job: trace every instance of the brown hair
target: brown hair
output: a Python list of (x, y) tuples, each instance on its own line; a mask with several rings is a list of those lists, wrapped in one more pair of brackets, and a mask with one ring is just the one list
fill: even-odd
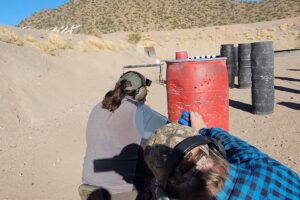
[(206, 162), (210, 162), (212, 164), (212, 168), (201, 170), (196, 169), (197, 167), (192, 170), (194, 170), (192, 178), (189, 179), (182, 183), (172, 181), (172, 176), (168, 183), (167, 190), (168, 194), (172, 197), (183, 199), (214, 199), (213, 197), (219, 192), (220, 192), (223, 187), (225, 182), (228, 175), (229, 162), (225, 159), (209, 149), (209, 156)]
[(229, 162), (225, 159), (218, 155), (210, 152), (209, 162), (211, 160), (213, 167), (207, 170), (202, 173), (204, 179), (206, 183), (206, 191), (212, 195), (216, 195), (219, 191), (220, 192), (223, 187), (225, 182), (228, 175)]
[(120, 105), (122, 101), (126, 95), (132, 96), (134, 95), (134, 91), (131, 91), (125, 90), (125, 88), (131, 86), (131, 85), (130, 81), (125, 80), (121, 80), (123, 81), (116, 83), (115, 87), (114, 89), (107, 92), (102, 101), (102, 108), (109, 110), (110, 112), (114, 112)]

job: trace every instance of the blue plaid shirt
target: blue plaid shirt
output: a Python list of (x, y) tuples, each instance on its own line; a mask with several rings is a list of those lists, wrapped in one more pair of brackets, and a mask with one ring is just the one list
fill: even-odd
[(252, 199), (257, 200), (263, 199), (276, 200), (280, 199), (300, 200), (300, 180), (298, 175), (293, 171), (277, 161), (271, 158), (246, 142), (233, 136), (221, 129), (217, 128), (213, 128), (211, 129), (201, 129), (200, 134), (214, 138), (220, 141), (223, 145), (226, 151), (227, 159), (230, 163), (228, 174), (229, 175), (222, 190), (216, 195), (216, 199), (223, 199), (221, 200), (229, 199), (248, 200)]

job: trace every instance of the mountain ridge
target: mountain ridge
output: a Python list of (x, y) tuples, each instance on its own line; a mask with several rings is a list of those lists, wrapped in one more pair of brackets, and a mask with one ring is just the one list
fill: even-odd
[(300, 4), (295, 0), (264, 0), (260, 2), (239, 2), (231, 0), (203, 0), (199, 1), (185, 0), (147, 0), (143, 1), (137, 0), (103, 0), (99, 1), (93, 0), (73, 0), (57, 8), (49, 10), (45, 10), (36, 13), (21, 22), (16, 26), (21, 27), (30, 26), (39, 29), (51, 29), (58, 27), (76, 25), (82, 26), (74, 31), (77, 33), (100, 35), (103, 33), (124, 32), (137, 32), (158, 31), (178, 29), (187, 29), (220, 25), (239, 24), (244, 24), (265, 21), (269, 21), (299, 16), (300, 12)]

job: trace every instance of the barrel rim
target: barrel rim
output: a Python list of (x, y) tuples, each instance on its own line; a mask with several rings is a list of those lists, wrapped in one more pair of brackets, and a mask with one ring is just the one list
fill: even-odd
[(221, 48), (223, 46), (234, 46), (234, 44), (221, 44)]
[(273, 41), (262, 41), (258, 42), (254, 42), (250, 44), (252, 45), (258, 45), (269, 44), (273, 44)]
[(167, 60), (163, 60), (166, 62), (170, 62), (174, 63), (179, 62), (192, 62), (207, 61), (221, 60), (225, 60), (226, 62), (227, 58), (225, 57), (219, 57), (217, 58), (212, 58), (196, 59), (177, 59)]
[(238, 43), (238, 46), (241, 45), (251, 46), (251, 43)]

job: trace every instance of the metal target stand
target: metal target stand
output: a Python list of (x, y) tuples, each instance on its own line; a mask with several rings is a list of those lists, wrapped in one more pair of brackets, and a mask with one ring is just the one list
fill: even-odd
[(129, 65), (123, 66), (123, 75), (125, 71), (125, 69), (136, 68), (142, 68), (155, 67), (159, 67), (159, 79), (158, 79), (160, 84), (163, 84), (164, 83), (162, 74), (162, 70), (163, 64), (161, 63), (157, 64), (149, 64), (133, 65)]

